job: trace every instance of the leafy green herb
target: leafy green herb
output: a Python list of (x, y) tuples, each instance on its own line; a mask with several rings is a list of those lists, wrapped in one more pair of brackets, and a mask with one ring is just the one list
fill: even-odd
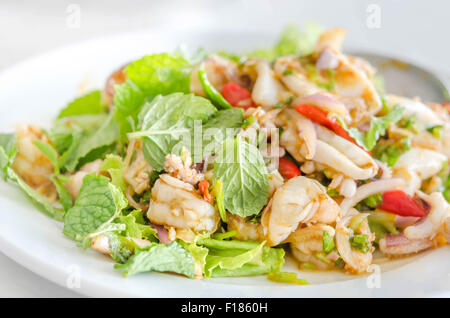
[(347, 131), (351, 137), (355, 139), (358, 144), (362, 147), (367, 150), (372, 150), (375, 146), (379, 138), (385, 134), (386, 130), (391, 123), (394, 124), (400, 120), (404, 112), (404, 108), (398, 105), (396, 105), (391, 109), (387, 115), (380, 117), (373, 117), (370, 126), (369, 130), (365, 133), (363, 133), (356, 128), (347, 128), (345, 124), (342, 120), (339, 120), (341, 124)]
[(306, 280), (297, 278), (297, 274), (292, 272), (278, 272), (274, 273), (269, 273), (267, 276), (268, 279), (275, 282), (302, 285), (307, 285), (310, 283)]
[(34, 140), (33, 143), (50, 161), (54, 167), (54, 174), (59, 174), (59, 165), (58, 158), (59, 156), (56, 150), (48, 143), (38, 140)]
[(101, 95), (101, 91), (97, 90), (88, 93), (80, 97), (69, 103), (67, 107), (61, 110), (58, 116), (60, 118), (78, 115), (87, 114), (99, 114), (105, 111), (106, 105), (102, 101)]
[(189, 93), (190, 77), (190, 65), (188, 61), (178, 54), (161, 53), (145, 56), (131, 63), (124, 69), (127, 76), (127, 81), (123, 84), (115, 86), (114, 106), (117, 111), (115, 116), (120, 125), (122, 138), (125, 138), (127, 133), (133, 130), (136, 125), (137, 117), (139, 113), (146, 101), (150, 101), (158, 95), (166, 95), (177, 92)]
[[(217, 111), (215, 107), (207, 99), (190, 94), (188, 95), (181, 93), (174, 93), (166, 96), (157, 96), (152, 102), (145, 105), (139, 115), (139, 123), (140, 131), (129, 134), (129, 138), (137, 138), (144, 137), (143, 150), (145, 158), (154, 169), (158, 171), (163, 170), (163, 166), (166, 155), (173, 152), (175, 146), (179, 147), (179, 152), (184, 147), (191, 150), (196, 145), (194, 126), (196, 120), (201, 124)], [(198, 151), (190, 152), (196, 155)], [(194, 157), (194, 162), (198, 162), (196, 157)]]
[(328, 232), (324, 231), (323, 234), (323, 251), (328, 254), (329, 253), (335, 248), (335, 246), (333, 238)]
[(282, 74), (285, 75), (292, 75), (293, 73), (293, 71), (289, 69), (285, 69), (287, 70), (284, 70)]
[(49, 136), (55, 148), (61, 155), (59, 159), (59, 166), (70, 172), (74, 171), (79, 165), (100, 158), (119, 138), (119, 126), (111, 114), (100, 114), (96, 115), (81, 115), (63, 118), (56, 121), (55, 126), (50, 132)]
[(82, 187), (73, 207), (66, 213), (64, 223), (64, 234), (73, 239), (78, 241), (83, 240), (86, 235), (98, 230), (100, 226), (110, 223), (127, 204), (126, 200), (120, 190), (110, 183), (108, 178), (101, 176), (95, 176), (95, 174), (89, 174), (84, 177)]
[(214, 176), (213, 181), (222, 180), (223, 184), (224, 202), (225, 209), (234, 214), (244, 217), (258, 214), (267, 201), (269, 191), (268, 174), (264, 161), (260, 153), (256, 147), (238, 138), (237, 139), (225, 141), (222, 148), (214, 162), (214, 167), (213, 172)]
[(195, 260), (193, 255), (176, 242), (165, 245), (161, 244), (152, 244), (144, 248), (138, 248), (133, 256), (124, 264), (116, 264), (115, 268), (121, 272), (124, 276), (128, 276), (143, 272), (155, 271), (162, 272), (173, 272), (185, 275), (190, 278), (194, 278), (195, 264)]

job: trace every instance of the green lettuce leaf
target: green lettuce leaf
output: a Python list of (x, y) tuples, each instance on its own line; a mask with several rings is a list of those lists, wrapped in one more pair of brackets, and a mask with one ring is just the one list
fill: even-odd
[(9, 180), (16, 183), (19, 187), (28, 197), (37, 208), (42, 212), (52, 218), (59, 221), (63, 220), (64, 215), (63, 211), (53, 206), (45, 197), (40, 194), (19, 177), (15, 171), (11, 167), (17, 152), (16, 139), (16, 134), (0, 134), (0, 170), (5, 180)]
[(191, 94), (187, 95), (182, 93), (174, 93), (166, 96), (158, 96), (150, 103), (146, 104), (139, 115), (139, 127), (141, 131), (129, 134), (129, 138), (135, 138), (144, 137), (143, 150), (145, 158), (153, 168), (159, 171), (163, 170), (163, 166), (166, 155), (172, 152), (176, 145), (180, 152), (183, 146), (190, 150), (192, 155), (198, 151), (191, 151), (195, 145), (195, 141), (194, 122), (198, 120), (200, 125), (217, 111), (209, 100)]
[(16, 135), (11, 133), (12, 134), (8, 134), (0, 133), (0, 170), (5, 181), (7, 177), (7, 171), (11, 166), (14, 160), (15, 156), (17, 152), (16, 141)]
[(107, 171), (111, 178), (111, 183), (118, 187), (123, 191), (125, 191), (126, 187), (125, 181), (123, 177), (123, 173), (124, 165), (122, 158), (120, 156), (112, 154), (108, 154), (102, 163), (101, 168), (100, 166), (100, 171)]
[(213, 184), (220, 180), (223, 182), (224, 206), (230, 213), (244, 217), (258, 214), (267, 202), (269, 191), (268, 173), (263, 159), (258, 149), (254, 146), (238, 138), (225, 141), (222, 148), (214, 162), (213, 175), (214, 173)]
[(58, 118), (61, 118), (71, 116), (86, 114), (99, 114), (105, 111), (106, 105), (102, 101), (101, 95), (101, 91), (97, 90), (88, 93), (78, 98), (71, 102), (63, 109), (59, 112)]
[(109, 179), (103, 176), (95, 176), (95, 174), (89, 174), (84, 177), (82, 187), (73, 207), (66, 213), (64, 221), (64, 228), (63, 233), (69, 237), (78, 241), (82, 240), (89, 234), (100, 230), (110, 223), (118, 214), (121, 210), (127, 206), (127, 202), (121, 191), (109, 183)]
[(248, 56), (252, 56), (265, 58), (270, 61), (275, 59), (280, 56), (291, 55), (306, 55), (311, 53), (314, 51), (315, 45), (320, 35), (323, 31), (323, 28), (318, 24), (310, 22), (304, 25), (303, 30), (298, 29), (295, 25), (290, 25), (284, 29), (277, 43), (273, 48), (257, 50), (248, 54)]
[(204, 272), (206, 277), (243, 276), (247, 276), (260, 275), (280, 271), (284, 262), (284, 250), (279, 248), (272, 248), (264, 246), (264, 242), (260, 243), (256, 242), (232, 240), (227, 241), (207, 238), (197, 240), (197, 244), (207, 247), (209, 252), (206, 258), (205, 268)]
[(116, 264), (115, 268), (121, 272), (124, 276), (128, 276), (143, 272), (153, 271), (164, 272), (172, 272), (182, 274), (190, 278), (194, 278), (195, 264), (195, 260), (191, 253), (189, 252), (176, 242), (171, 243), (166, 245), (162, 244), (153, 244), (141, 249), (139, 247), (133, 256), (124, 264)]

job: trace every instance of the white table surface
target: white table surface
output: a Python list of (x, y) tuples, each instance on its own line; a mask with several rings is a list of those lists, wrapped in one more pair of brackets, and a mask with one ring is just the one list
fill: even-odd
[[(450, 74), (450, 62), (448, 55), (450, 44), (446, 35), (450, 30), (450, 22), (447, 15), (450, 10), (450, 2), (445, 0), (349, 0), (333, 1), (242, 0), (214, 1), (207, 0), (187, 1), (112, 0), (104, 1), (72, 0), (46, 0), (34, 1), (0, 0), (0, 71), (5, 68), (22, 60), (63, 45), (114, 33), (164, 25), (183, 28), (202, 26), (207, 29), (217, 25), (233, 29), (241, 28), (266, 30), (277, 29), (290, 22), (301, 24), (306, 21), (316, 21), (328, 27), (337, 26), (346, 27), (349, 31), (348, 37), (352, 45), (363, 48), (387, 48), (399, 55), (421, 60), (445, 73)], [(10, 259), (0, 252), (0, 297), (80, 297), (73, 291), (56, 285), (36, 275)], [(380, 11), (380, 28), (368, 28), (367, 20), (370, 13), (370, 4), (375, 4)], [(70, 3), (79, 6), (81, 16), (79, 28), (69, 27)]]

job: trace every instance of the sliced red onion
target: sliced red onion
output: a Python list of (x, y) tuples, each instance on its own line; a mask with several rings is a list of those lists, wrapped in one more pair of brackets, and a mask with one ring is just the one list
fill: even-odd
[(426, 249), (432, 246), (432, 242), (426, 239), (422, 239), (412, 240), (408, 239), (404, 234), (387, 234), (384, 238), (380, 240), (379, 245), (380, 249), (384, 254), (393, 255), (404, 255), (418, 252)]
[(157, 234), (158, 238), (163, 244), (167, 244), (171, 243), (171, 241), (168, 236), (168, 232), (166, 228), (164, 226), (151, 223), (150, 224), (153, 228), (157, 230)]
[(419, 217), (408, 217), (404, 216), (396, 215), (395, 222), (395, 226), (400, 228), (404, 228), (417, 223), (421, 218)]
[(319, 57), (316, 62), (316, 67), (318, 70), (327, 69), (333, 69), (339, 66), (339, 60), (335, 53), (330, 50), (331, 49), (325, 48), (321, 53)]
[(318, 93), (310, 95), (300, 97), (295, 100), (295, 105), (306, 104), (316, 106), (326, 112), (331, 112), (345, 117), (348, 116), (348, 111), (345, 105), (340, 101), (333, 95), (325, 92), (321, 92), (323, 93)]

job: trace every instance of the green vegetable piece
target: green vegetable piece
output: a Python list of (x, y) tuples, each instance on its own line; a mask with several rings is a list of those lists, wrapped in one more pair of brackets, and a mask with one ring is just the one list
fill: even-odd
[(330, 236), (328, 232), (324, 231), (323, 234), (323, 251), (328, 254), (329, 253), (335, 248), (335, 246), (334, 241), (332, 236)]
[(108, 178), (101, 176), (95, 176), (95, 174), (89, 174), (84, 177), (82, 187), (73, 207), (66, 213), (64, 221), (64, 228), (63, 233), (73, 239), (79, 241), (83, 240), (86, 235), (95, 231), (101, 226), (111, 222), (114, 217), (118, 215), (122, 209), (126, 207), (127, 203), (121, 191), (111, 184)]
[(365, 234), (358, 234), (353, 236), (350, 239), (351, 247), (354, 249), (356, 249), (364, 253), (366, 253), (370, 250), (368, 236)]
[(223, 183), (221, 180), (217, 180), (214, 185), (213, 187), (213, 191), (212, 191), (215, 198), (215, 202), (221, 218), (223, 222), (226, 222), (226, 210), (224, 206), (224, 200)]
[(382, 198), (381, 194), (376, 194), (371, 196), (370, 196), (363, 200), (364, 204), (371, 208), (375, 208), (382, 203)]
[(213, 183), (221, 179), (223, 183), (224, 203), (224, 208), (231, 213), (244, 217), (258, 214), (267, 202), (269, 192), (268, 173), (263, 159), (260, 153), (256, 147), (238, 138), (237, 139), (225, 141), (222, 148), (214, 162), (213, 175), (214, 173)]
[(203, 89), (205, 91), (206, 95), (217, 108), (218, 109), (225, 109), (232, 108), (232, 107), (229, 103), (214, 87), (209, 81), (207, 77), (207, 74), (202, 65), (199, 70), (198, 72), (198, 76)]
[(16, 134), (6, 134), (0, 133), (0, 170), (4, 179), (7, 179), (8, 172), (8, 168), (10, 168), (14, 160), (15, 156), (17, 152), (16, 141)]
[(126, 189), (125, 179), (124, 181), (123, 174), (124, 164), (121, 157), (117, 155), (112, 154), (108, 154), (100, 167), (100, 171), (106, 171), (110, 174), (112, 184), (113, 184), (123, 191), (127, 190)]
[(161, 244), (153, 244), (142, 249), (137, 249), (134, 255), (124, 264), (116, 264), (115, 268), (121, 272), (124, 276), (128, 276), (143, 272), (155, 271), (162, 272), (172, 272), (182, 274), (190, 278), (194, 278), (195, 264), (195, 260), (191, 253), (185, 249), (176, 242), (165, 245)]
[(237, 234), (237, 233), (234, 229), (233, 231), (229, 231), (224, 233), (215, 233), (211, 236), (213, 239), (220, 240), (224, 240), (230, 238), (231, 238)]
[(58, 118), (60, 118), (78, 115), (89, 114), (99, 114), (105, 111), (106, 105), (102, 101), (101, 95), (101, 91), (97, 90), (88, 93), (76, 99), (71, 102), (63, 109), (59, 112)]
[(271, 281), (282, 283), (296, 284), (299, 285), (307, 285), (310, 283), (306, 280), (297, 278), (297, 273), (289, 272), (279, 272), (275, 273), (268, 273), (267, 278)]
[(435, 125), (428, 128), (427, 129), (435, 138), (440, 139), (442, 134), (443, 126), (444, 125)]

